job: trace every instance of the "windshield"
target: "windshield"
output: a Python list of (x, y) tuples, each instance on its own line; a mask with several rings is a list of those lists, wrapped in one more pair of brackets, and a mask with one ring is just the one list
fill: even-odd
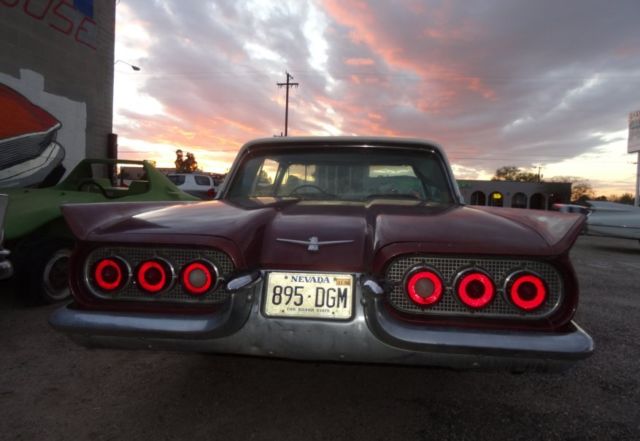
[(431, 152), (394, 149), (336, 148), (328, 148), (321, 150), (300, 150), (281, 152), (259, 152), (243, 162), (229, 189), (228, 198), (252, 198), (267, 197), (324, 200), (341, 200), (362, 201), (374, 199), (410, 199), (438, 203), (449, 203), (453, 201), (442, 164), (438, 156)]

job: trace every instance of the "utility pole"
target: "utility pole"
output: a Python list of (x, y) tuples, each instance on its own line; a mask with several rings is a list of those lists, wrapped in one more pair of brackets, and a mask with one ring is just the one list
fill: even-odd
[(285, 121), (284, 136), (286, 137), (288, 134), (288, 116), (289, 94), (289, 87), (298, 87), (299, 83), (289, 82), (294, 78), (288, 72), (284, 72), (286, 73), (286, 83), (277, 83), (278, 87), (286, 87), (286, 93), (285, 116)]

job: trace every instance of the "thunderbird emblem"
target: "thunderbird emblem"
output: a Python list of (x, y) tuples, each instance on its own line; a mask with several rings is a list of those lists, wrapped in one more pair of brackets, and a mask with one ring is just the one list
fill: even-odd
[(331, 245), (351, 243), (355, 240), (345, 240), (323, 241), (319, 241), (318, 237), (313, 236), (307, 241), (281, 238), (277, 238), (276, 241), (283, 242), (304, 245), (308, 246), (307, 250), (311, 252), (318, 252), (321, 245)]

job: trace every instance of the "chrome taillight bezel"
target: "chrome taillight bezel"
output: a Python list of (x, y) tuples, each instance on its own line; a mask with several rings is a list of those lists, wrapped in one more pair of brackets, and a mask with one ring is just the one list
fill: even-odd
[[(130, 264), (123, 258), (117, 255), (112, 255), (114, 256), (105, 257), (95, 262), (89, 269), (85, 270), (85, 282), (90, 289), (95, 293), (112, 294), (122, 289), (131, 283), (133, 273)], [(122, 281), (113, 288), (103, 287), (99, 282), (96, 272), (100, 263), (107, 261), (111, 261), (115, 262), (122, 274), (121, 275)]]
[[(181, 267), (180, 272), (179, 282), (184, 290), (191, 295), (195, 297), (199, 297), (204, 295), (209, 292), (214, 291), (220, 286), (220, 273), (216, 265), (212, 262), (206, 259), (195, 259), (195, 260), (188, 262)], [(210, 286), (200, 292), (198, 290), (192, 291), (188, 285), (190, 283), (185, 280), (185, 273), (191, 265), (196, 265), (200, 264), (209, 270), (214, 279)]]
[[(412, 268), (406, 273), (402, 283), (404, 291), (411, 301), (417, 306), (421, 308), (428, 308), (437, 305), (445, 293), (445, 282), (441, 274), (433, 267), (425, 265), (417, 265)], [(410, 284), (413, 278), (422, 273), (432, 275), (438, 283), (436, 286), (434, 283), (434, 292), (426, 298), (422, 297), (411, 291)], [(429, 279), (433, 282), (433, 279)]]
[[(549, 299), (549, 287), (544, 277), (534, 271), (526, 270), (519, 270), (509, 274), (505, 280), (503, 288), (503, 294), (506, 300), (515, 308), (524, 313), (532, 313), (541, 308)], [(544, 298), (538, 305), (531, 307), (524, 307), (518, 304), (513, 298), (512, 291), (514, 283), (515, 284), (524, 277), (529, 277), (527, 276), (534, 277), (541, 284), (544, 290)]]
[[(176, 272), (172, 264), (168, 260), (158, 256), (154, 256), (137, 264), (135, 271), (134, 284), (144, 293), (152, 296), (159, 295), (168, 291), (173, 288), (173, 287), (176, 282)], [(149, 289), (145, 287), (143, 281), (140, 280), (140, 272), (144, 265), (154, 263), (155, 263), (166, 270), (165, 276), (166, 280), (160, 289), (156, 290)]]
[[(452, 286), (453, 295), (463, 306), (473, 311), (479, 311), (484, 309), (490, 305), (495, 299), (498, 294), (498, 289), (495, 282), (489, 273), (477, 267), (470, 267), (457, 273)], [(488, 299), (481, 302), (474, 302), (475, 299), (470, 298), (467, 302), (461, 294), (460, 290), (467, 277), (471, 277), (475, 275), (481, 276), (490, 282), (491, 294)]]

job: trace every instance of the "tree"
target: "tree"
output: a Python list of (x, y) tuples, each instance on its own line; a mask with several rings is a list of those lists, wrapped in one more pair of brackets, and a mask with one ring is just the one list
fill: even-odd
[(535, 173), (524, 171), (519, 168), (515, 166), (504, 166), (496, 170), (494, 177), (491, 179), (494, 181), (508, 181), (531, 182), (540, 182), (541, 176)]
[(581, 177), (571, 176), (555, 176), (551, 178), (550, 177), (549, 182), (553, 182), (572, 183), (572, 189), (571, 200), (575, 202), (583, 202), (587, 200), (591, 200), (595, 199), (595, 193), (592, 186), (589, 181)]
[(515, 180), (516, 175), (520, 172), (519, 168), (515, 166), (504, 166), (498, 169), (497, 169), (494, 176), (491, 180), (494, 181), (511, 181)]
[(629, 193), (625, 193), (618, 198), (617, 198), (616, 202), (630, 205), (634, 205), (635, 201), (635, 199), (633, 195)]
[(572, 183), (572, 195), (571, 197), (572, 201), (581, 201), (581, 202), (594, 199), (595, 194), (591, 185), (587, 180), (582, 182), (576, 182)]

